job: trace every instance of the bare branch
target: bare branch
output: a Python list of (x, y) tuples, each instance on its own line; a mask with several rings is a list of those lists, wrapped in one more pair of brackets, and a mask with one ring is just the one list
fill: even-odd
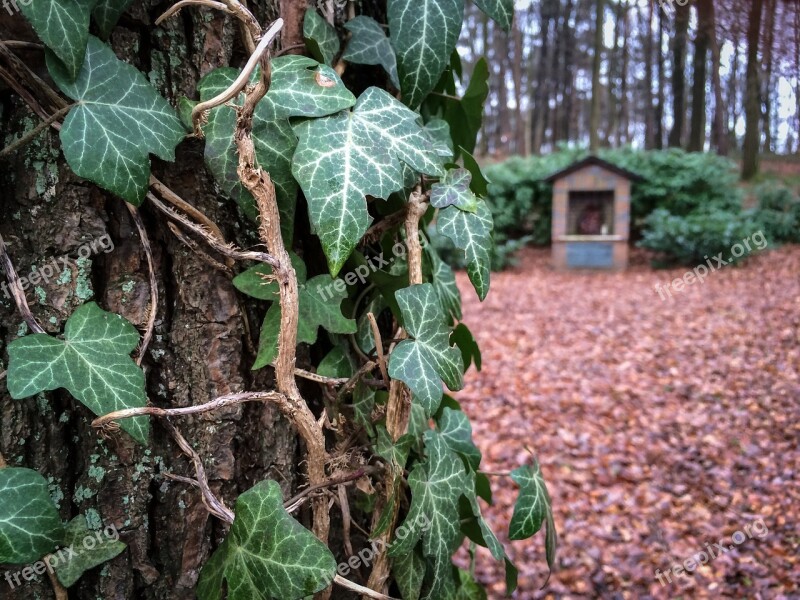
[(378, 361), (382, 376), (387, 387), (391, 386), (387, 368), (386, 359), (384, 355), (382, 338), (375, 316), (372, 312), (369, 312), (367, 316), (372, 329)]
[(73, 104), (60, 109), (46, 119), (40, 122), (34, 129), (0, 151), (0, 159), (5, 158), (15, 152), (21, 147), (28, 143), (35, 138), (44, 130), (69, 112), (75, 105)]
[(218, 10), (231, 15), (235, 14), (226, 4), (212, 0), (181, 0), (166, 10), (161, 16), (156, 19), (155, 24), (157, 26), (170, 17), (177, 14), (181, 9), (187, 6), (194, 5), (204, 6)]
[(364, 596), (378, 600), (396, 600), (396, 599), (387, 595), (378, 592), (345, 579), (337, 574), (334, 578), (334, 582), (342, 587), (358, 593)]
[(5, 270), (6, 276), (10, 290), (18, 310), (30, 329), (35, 333), (45, 333), (44, 329), (38, 324), (29, 307), (20, 281), (10, 257), (7, 252), (7, 248), (1, 234), (0, 236), (0, 262)]
[(145, 253), (148, 265), (148, 269), (150, 293), (150, 306), (148, 312), (148, 320), (143, 339), (137, 352), (136, 364), (140, 366), (153, 335), (159, 299), (157, 282), (154, 261), (150, 241), (140, 215), (137, 208), (126, 202), (125, 204), (129, 211), (139, 233), (141, 242)]

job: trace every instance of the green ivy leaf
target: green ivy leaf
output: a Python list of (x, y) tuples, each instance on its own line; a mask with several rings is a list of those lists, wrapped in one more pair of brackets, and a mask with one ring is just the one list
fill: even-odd
[[(64, 560), (57, 562), (54, 568), (58, 579), (64, 587), (68, 588), (75, 584), (86, 572), (116, 557), (126, 548), (126, 544), (119, 540), (118, 532), (114, 530), (117, 539), (101, 534), (98, 540), (94, 532), (88, 529), (85, 515), (79, 515), (66, 525), (63, 545), (68, 548), (72, 548), (75, 553), (68, 553)], [(87, 548), (84, 541), (90, 537), (95, 543), (91, 548)]]
[(462, 147), (460, 152), (464, 166), (471, 174), (472, 177), (470, 186), (473, 192), (480, 197), (484, 197), (488, 196), (488, 186), (490, 182), (485, 175), (475, 159), (469, 152)]
[(76, 78), (84, 62), (89, 36), (89, 25), (91, 10), (97, 0), (19, 0), (15, 5), (30, 22), (41, 41), (55, 54), (66, 73), (66, 77), (70, 82)]
[(293, 172), (308, 200), (310, 220), (323, 245), (331, 274), (336, 275), (366, 231), (370, 221), (365, 196), (372, 196), (387, 199), (391, 193), (404, 189), (403, 162), (420, 173), (438, 176), (443, 174), (441, 163), (419, 123), (419, 117), (384, 91), (371, 86), (359, 97), (354, 110), (298, 124), (295, 129), (300, 139), (294, 158)]
[[(63, 341), (45, 334), (28, 335), (9, 343), (8, 389), (13, 399), (26, 398), (40, 392), (64, 388), (98, 416), (122, 409), (144, 407), (147, 402), (144, 373), (129, 356), (138, 344), (140, 335), (134, 326), (118, 315), (104, 311), (92, 302), (83, 305), (75, 311), (66, 323)], [(145, 416), (120, 420), (120, 427), (141, 443), (146, 445), (149, 432), (149, 419)]]
[(375, 443), (375, 450), (376, 454), (391, 464), (396, 464), (401, 467), (405, 467), (410, 450), (417, 440), (414, 436), (407, 434), (402, 435), (396, 442), (392, 440), (386, 428), (382, 426), (377, 426), (377, 439)]
[(437, 208), (445, 208), (449, 206), (455, 206), (465, 211), (473, 213), (477, 211), (478, 202), (477, 198), (470, 188), (472, 176), (467, 169), (456, 168), (447, 171), (444, 178), (438, 183), (434, 184), (431, 189), (430, 203)]
[(304, 39), (309, 50), (313, 57), (320, 62), (331, 66), (340, 49), (340, 41), (336, 31), (327, 20), (317, 13), (316, 9), (312, 8), (307, 8), (304, 18), (303, 31)]
[(357, 320), (358, 329), (355, 338), (361, 350), (366, 354), (372, 353), (375, 349), (375, 341), (371, 325), (367, 315), (371, 312), (378, 319), (383, 311), (389, 307), (380, 292), (375, 292), (370, 296), (363, 310)]
[(389, 375), (406, 383), (412, 392), (414, 399), (422, 405), (428, 415), (434, 414), (440, 404), (443, 392), (441, 382), (445, 382), (449, 389), (458, 391), (462, 386), (462, 363), (459, 350), (449, 345), (449, 330), (445, 323), (444, 315), (433, 286), (428, 283), (409, 287), (397, 292), (397, 297), (406, 330), (413, 339), (404, 340), (400, 342), (391, 354), (389, 360)]
[(513, 17), (514, 7), (514, 0), (473, 0), (478, 7), (501, 26), (504, 31), (508, 31), (510, 29)]
[(408, 554), (396, 557), (392, 561), (392, 573), (403, 600), (419, 600), (426, 570), (426, 562), (416, 549)]
[(472, 438), (472, 428), (466, 413), (445, 406), (438, 421), (438, 427), (442, 438), (450, 449), (461, 457), (467, 467), (473, 471), (478, 470), (482, 457), (480, 450), (474, 444)]
[(94, 7), (92, 14), (102, 37), (107, 39), (119, 19), (126, 10), (132, 4), (133, 0), (99, 0)]
[(60, 136), (66, 160), (75, 174), (96, 183), (134, 205), (139, 205), (147, 191), (150, 173), (149, 153), (167, 161), (173, 161), (175, 148), (185, 135), (184, 127), (167, 101), (153, 88), (136, 68), (116, 58), (112, 50), (97, 38), (89, 36), (85, 59), (76, 79), (48, 53), (47, 63), (50, 74), (62, 92), (77, 102), (77, 106), (70, 111), (60, 131)]
[(460, 322), (455, 328), (449, 340), (461, 350), (465, 373), (468, 368), (473, 361), (477, 370), (480, 371), (482, 358), (480, 349), (467, 326)]
[[(297, 276), (299, 299), (298, 305), (299, 315), (297, 338), (298, 343), (316, 343), (319, 326), (332, 333), (348, 334), (357, 332), (356, 320), (345, 317), (341, 311), (341, 303), (347, 296), (346, 288), (340, 291), (333, 285), (334, 281), (330, 276), (320, 275), (307, 281), (305, 265), (297, 255), (291, 254), (291, 260)], [(272, 363), (276, 358), (281, 315), (277, 285), (273, 282), (267, 282), (264, 278), (272, 272), (267, 265), (260, 264), (247, 270), (234, 279), (234, 285), (242, 292), (257, 298), (273, 302), (266, 314), (260, 334), (258, 355), (253, 369), (260, 369)]]
[(459, 586), (457, 591), (456, 600), (487, 600), (486, 590), (476, 581), (471, 573), (462, 569), (459, 569)]
[(389, 76), (392, 84), (395, 88), (400, 89), (396, 56), (389, 39), (380, 24), (369, 16), (357, 16), (346, 23), (345, 28), (352, 34), (342, 58), (351, 63), (369, 65), (381, 65)]
[(462, 463), (449, 449), (439, 434), (429, 429), (424, 435), (427, 458), (412, 469), (408, 479), (412, 495), (411, 505), (403, 525), (407, 534), (404, 539), (396, 541), (389, 551), (389, 555), (395, 557), (412, 552), (418, 541), (422, 540), (423, 555), (432, 563), (432, 581), (427, 598), (435, 599), (451, 597), (454, 591), (451, 558), (461, 540), (459, 510), (459, 497), (468, 492), (469, 482)]
[(428, 135), (434, 143), (436, 153), (446, 160), (451, 160), (454, 155), (454, 149), (449, 125), (446, 120), (438, 118), (433, 118), (425, 125), (425, 129)]
[(226, 539), (202, 569), (197, 589), (199, 600), (221, 600), (223, 583), (227, 584), (227, 600), (263, 600), (267, 599), (294, 600), (313, 594), (327, 587), (334, 577), (336, 570), (335, 558), (324, 544), (287, 513), (284, 508), (280, 485), (274, 481), (263, 481), (238, 497), (236, 504), (234, 522)]
[(489, 291), (492, 247), (491, 233), (493, 227), (492, 214), (485, 202), (479, 202), (476, 214), (465, 212), (455, 207), (449, 207), (440, 211), (438, 216), (437, 225), (439, 233), (452, 240), (456, 247), (464, 251), (466, 260), (468, 276), (481, 300), (485, 299)]
[(396, 52), (403, 99), (408, 106), (416, 108), (434, 88), (448, 64), (449, 58), (456, 46), (464, 18), (464, 0), (388, 0), (387, 11), (392, 44)]
[(450, 98), (444, 98), (444, 104), (445, 108), (444, 117), (449, 124), (455, 146), (464, 149), (470, 153), (474, 152), (477, 138), (482, 124), (484, 105), (489, 93), (489, 66), (485, 58), (480, 58), (474, 67), (469, 85), (460, 101)]
[(354, 373), (354, 365), (352, 359), (341, 345), (333, 348), (320, 362), (316, 371), (318, 375), (331, 378), (350, 378)]
[(50, 497), (47, 480), (35, 471), (23, 468), (2, 468), (0, 472), (0, 564), (24, 564), (39, 560), (62, 542), (64, 530), (58, 513)]
[(450, 266), (442, 260), (429, 244), (426, 248), (432, 263), (432, 270), (431, 277), (440, 305), (450, 323), (454, 319), (460, 320), (462, 317), (460, 292), (457, 286), (454, 272)]
[(551, 502), (538, 461), (534, 461), (533, 467), (526, 465), (513, 470), (510, 477), (520, 486), (520, 493), (516, 503), (509, 527), (509, 539), (514, 540), (520, 540), (529, 538), (539, 531), (545, 518), (551, 510)]

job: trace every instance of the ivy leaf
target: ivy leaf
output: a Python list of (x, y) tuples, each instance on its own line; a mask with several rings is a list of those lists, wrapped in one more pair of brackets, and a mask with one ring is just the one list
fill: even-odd
[(61, 91), (77, 102), (66, 118), (60, 132), (65, 158), (75, 174), (96, 183), (134, 205), (139, 205), (147, 191), (150, 173), (149, 153), (167, 161), (173, 161), (175, 148), (185, 135), (184, 128), (173, 109), (136, 68), (116, 58), (112, 50), (97, 38), (89, 36), (85, 59), (76, 80), (65, 68), (48, 53), (47, 60), (49, 72)]
[(63, 528), (58, 512), (51, 499), (47, 482), (44, 477), (35, 471), (23, 468), (2, 468), (0, 472), (0, 564), (25, 564), (41, 559), (44, 555), (52, 551), (63, 539)]
[(335, 558), (324, 544), (287, 513), (284, 508), (280, 485), (274, 481), (263, 481), (238, 497), (236, 504), (234, 522), (226, 539), (202, 569), (197, 589), (199, 600), (221, 600), (223, 583), (227, 584), (227, 600), (279, 599), (294, 600), (313, 594), (327, 587), (334, 577), (336, 570)]
[(132, 4), (133, 0), (99, 0), (94, 7), (92, 14), (102, 37), (107, 39), (119, 19), (126, 10)]
[(480, 58), (474, 67), (469, 85), (461, 99), (444, 98), (444, 104), (445, 108), (444, 117), (449, 124), (455, 146), (464, 149), (470, 153), (474, 151), (479, 130), (480, 132), (483, 116), (484, 105), (489, 93), (489, 67), (485, 58)]
[(446, 160), (451, 160), (454, 155), (454, 151), (452, 139), (450, 131), (450, 126), (446, 120), (438, 118), (434, 118), (429, 121), (425, 127), (426, 132), (435, 144), (435, 150), (437, 154)]
[(369, 65), (381, 65), (389, 76), (392, 84), (395, 88), (400, 89), (396, 56), (389, 39), (380, 24), (369, 16), (357, 16), (346, 23), (345, 28), (352, 34), (342, 58), (351, 63)]
[(449, 58), (456, 46), (464, 18), (464, 0), (388, 0), (388, 19), (392, 44), (396, 52), (403, 99), (408, 106), (416, 108), (435, 87), (448, 64)]
[(449, 206), (455, 206), (467, 212), (474, 213), (477, 211), (478, 202), (477, 198), (470, 188), (470, 185), (472, 177), (469, 171), (465, 169), (458, 168), (448, 170), (442, 180), (432, 186), (430, 200), (432, 205), (437, 208), (445, 208)]
[(368, 227), (370, 220), (365, 197), (370, 196), (387, 199), (391, 193), (402, 190), (404, 185), (403, 162), (421, 174), (443, 176), (440, 158), (436, 154), (418, 121), (419, 116), (401, 104), (386, 92), (371, 86), (359, 98), (353, 111), (343, 112), (324, 118), (302, 122), (294, 128), (300, 139), (294, 158), (293, 171), (308, 201), (310, 219), (327, 257), (330, 271), (333, 276), (337, 274)]
[(340, 41), (336, 31), (327, 20), (317, 13), (316, 9), (312, 8), (307, 8), (304, 18), (303, 31), (304, 39), (309, 50), (313, 57), (320, 62), (331, 66), (333, 61), (340, 49)]
[(378, 319), (383, 311), (388, 308), (388, 306), (379, 291), (370, 296), (363, 310), (357, 320), (358, 330), (355, 336), (356, 341), (360, 349), (366, 354), (372, 353), (375, 349), (375, 341), (368, 315), (370, 312)]
[(450, 266), (442, 260), (429, 244), (426, 248), (432, 263), (432, 269), (431, 278), (441, 307), (450, 322), (454, 319), (460, 320), (462, 317), (460, 292), (457, 286), (454, 272)]
[(415, 550), (407, 554), (396, 557), (392, 561), (392, 573), (401, 595), (404, 600), (419, 600), (426, 570), (426, 563), (423, 557), (419, 556), (419, 551)]
[(518, 468), (511, 472), (511, 477), (520, 487), (520, 493), (516, 503), (509, 527), (509, 539), (514, 540), (521, 540), (533, 536), (541, 527), (544, 520), (551, 511), (551, 502), (538, 461), (534, 461), (533, 467), (526, 465)]
[(478, 7), (501, 26), (504, 31), (508, 31), (510, 29), (513, 17), (514, 7), (514, 0), (473, 0)]
[(391, 464), (395, 464), (405, 468), (410, 450), (416, 441), (414, 436), (407, 434), (402, 435), (397, 441), (393, 441), (385, 427), (379, 426), (377, 429), (377, 439), (375, 443), (375, 450), (376, 454)]
[(473, 361), (477, 370), (481, 371), (481, 362), (482, 358), (480, 349), (467, 326), (463, 323), (459, 323), (455, 328), (450, 338), (451, 343), (455, 344), (461, 350), (465, 373), (468, 368)]
[(468, 276), (481, 300), (485, 299), (489, 291), (491, 260), (490, 256), (492, 245), (491, 234), (493, 226), (492, 214), (485, 202), (479, 202), (476, 214), (461, 211), (456, 207), (449, 207), (440, 211), (438, 216), (437, 225), (439, 233), (452, 240), (457, 248), (464, 250), (466, 260)]
[[(130, 358), (130, 353), (137, 347), (140, 335), (134, 326), (118, 315), (104, 311), (92, 302), (80, 306), (66, 322), (63, 341), (45, 334), (28, 335), (9, 343), (8, 389), (13, 399), (26, 398), (40, 392), (65, 388), (98, 416), (122, 409), (144, 407), (147, 402), (143, 370)], [(149, 419), (143, 416), (120, 420), (120, 427), (141, 443), (146, 445), (149, 432)]]
[(455, 600), (487, 600), (486, 590), (476, 581), (471, 573), (462, 569), (459, 569), (459, 585)]
[(30, 22), (39, 38), (57, 57), (66, 73), (67, 80), (71, 81), (76, 78), (83, 64), (89, 38), (89, 24), (91, 11), (96, 0), (19, 0), (14, 4)]
[(469, 482), (462, 463), (449, 449), (439, 434), (429, 429), (424, 435), (427, 458), (412, 469), (408, 479), (412, 495), (411, 505), (403, 525), (407, 534), (404, 539), (396, 541), (389, 551), (390, 556), (395, 557), (412, 552), (418, 541), (422, 540), (423, 555), (432, 563), (432, 582), (427, 598), (435, 599), (451, 597), (454, 591), (451, 558), (461, 540), (459, 510), (459, 498), (469, 490)]
[(480, 450), (474, 444), (472, 438), (472, 428), (466, 413), (445, 406), (438, 421), (438, 427), (442, 438), (450, 449), (462, 459), (467, 467), (473, 471), (478, 470), (482, 457)]
[(473, 156), (466, 150), (462, 147), (460, 152), (464, 166), (471, 174), (472, 177), (470, 187), (475, 194), (481, 197), (486, 197), (488, 194), (488, 186), (490, 182), (485, 176), (482, 170)]
[[(66, 525), (63, 545), (68, 548), (73, 548), (75, 553), (71, 553), (63, 560), (58, 562), (54, 568), (58, 579), (64, 587), (68, 588), (75, 584), (86, 572), (116, 557), (126, 548), (126, 544), (120, 541), (118, 533), (115, 528), (116, 539), (103, 533), (99, 540), (87, 526), (86, 516), (79, 515)], [(91, 538), (97, 543), (90, 548), (83, 544), (87, 538)]]
[(428, 283), (409, 287), (397, 292), (396, 295), (406, 330), (413, 339), (404, 340), (400, 342), (391, 354), (389, 360), (389, 376), (400, 380), (408, 385), (416, 400), (422, 405), (428, 415), (435, 413), (441, 401), (442, 395), (442, 379), (451, 390), (459, 390), (462, 386), (462, 363), (459, 349), (449, 346), (449, 330), (447, 326), (433, 286)]
[(334, 378), (349, 378), (355, 373), (355, 366), (351, 357), (344, 347), (340, 344), (332, 349), (320, 362), (317, 368), (317, 374), (325, 377)]

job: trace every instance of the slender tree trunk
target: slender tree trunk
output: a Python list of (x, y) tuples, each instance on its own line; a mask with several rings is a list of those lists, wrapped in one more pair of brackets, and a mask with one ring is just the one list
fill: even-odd
[(764, 152), (769, 153), (774, 151), (773, 142), (772, 122), (773, 112), (773, 89), (776, 84), (773, 80), (773, 49), (775, 37), (776, 12), (778, 8), (776, 0), (765, 0), (763, 32), (764, 36), (763, 57), (763, 70), (764, 74), (763, 81), (764, 121), (763, 125), (764, 135)]
[(630, 143), (630, 133), (629, 96), (628, 83), (630, 56), (629, 53), (630, 20), (628, 0), (623, 3), (622, 50), (622, 61), (620, 77), (620, 103), (619, 110), (620, 134), (617, 138), (617, 146), (626, 143)]
[(713, 1), (708, 0), (710, 41), (712, 58), (712, 83), (715, 97), (714, 120), (712, 131), (712, 141), (720, 156), (728, 156), (729, 138), (727, 128), (727, 115), (723, 92), (720, 70), (721, 66), (721, 59), (719, 43), (716, 33), (716, 17)]
[(760, 145), (761, 102), (760, 97), (758, 50), (761, 28), (763, 0), (752, 0), (749, 16), (748, 34), (747, 35), (748, 43), (745, 108), (746, 118), (746, 128), (743, 148), (742, 167), (742, 180), (750, 180), (758, 173), (758, 156)]
[(646, 28), (644, 41), (645, 59), (644, 104), (645, 149), (649, 150), (656, 147), (655, 140), (656, 135), (653, 85), (654, 71), (653, 67), (654, 51), (653, 31), (655, 0), (648, 0)]
[(512, 31), (513, 33), (514, 57), (512, 65), (513, 69), (515, 96), (515, 125), (514, 129), (515, 137), (515, 152), (520, 155), (526, 155), (526, 131), (524, 114), (522, 105), (523, 101), (523, 43), (521, 27), (518, 14), (515, 18)]
[(690, 15), (690, 4), (676, 5), (675, 20), (675, 32), (672, 46), (673, 60), (672, 83), (673, 105), (673, 125), (669, 135), (668, 143), (670, 147), (682, 147), (685, 124), (686, 104), (686, 63), (688, 30)]
[(688, 150), (692, 152), (702, 152), (705, 146), (706, 112), (707, 57), (712, 35), (711, 6), (713, 0), (697, 0), (698, 29), (695, 44), (694, 67), (692, 91), (692, 106), (689, 143)]
[(654, 148), (661, 150), (664, 146), (664, 127), (665, 105), (666, 101), (665, 96), (666, 80), (665, 59), (662, 49), (664, 37), (664, 26), (665, 14), (663, 8), (658, 11), (659, 17), (658, 36), (657, 53), (658, 80), (657, 101), (655, 119), (655, 141)]
[(540, 6), (539, 13), (541, 46), (539, 53), (535, 74), (530, 77), (531, 81), (535, 81), (532, 113), (531, 118), (531, 152), (536, 155), (540, 154), (546, 130), (548, 96), (547, 92), (549, 80), (548, 72), (550, 45), (550, 16), (547, 6), (547, 2), (543, 0)]
[(593, 57), (592, 62), (592, 91), (589, 126), (590, 142), (590, 149), (592, 152), (597, 151), (600, 145), (600, 109), (601, 91), (600, 76), (602, 56), (603, 40), (604, 12), (604, 0), (595, 0), (596, 4), (595, 20)]

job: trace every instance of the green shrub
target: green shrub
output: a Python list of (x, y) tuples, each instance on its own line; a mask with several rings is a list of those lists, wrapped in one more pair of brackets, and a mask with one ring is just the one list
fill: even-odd
[(791, 190), (781, 185), (773, 183), (765, 183), (756, 188), (755, 193), (759, 203), (758, 209), (749, 212), (750, 216), (759, 223), (767, 238), (772, 243), (800, 243), (800, 198), (794, 195)]
[[(656, 266), (666, 266), (677, 264), (690, 266), (704, 263), (710, 258), (722, 253), (725, 260), (731, 262), (745, 258), (749, 252), (738, 259), (732, 257), (730, 251), (733, 245), (741, 242), (759, 232), (759, 224), (748, 217), (747, 213), (709, 208), (700, 208), (685, 216), (671, 214), (667, 209), (659, 208), (652, 212), (645, 221), (645, 228), (642, 240), (637, 244), (657, 253)], [(767, 233), (763, 232), (767, 241), (772, 242)]]

